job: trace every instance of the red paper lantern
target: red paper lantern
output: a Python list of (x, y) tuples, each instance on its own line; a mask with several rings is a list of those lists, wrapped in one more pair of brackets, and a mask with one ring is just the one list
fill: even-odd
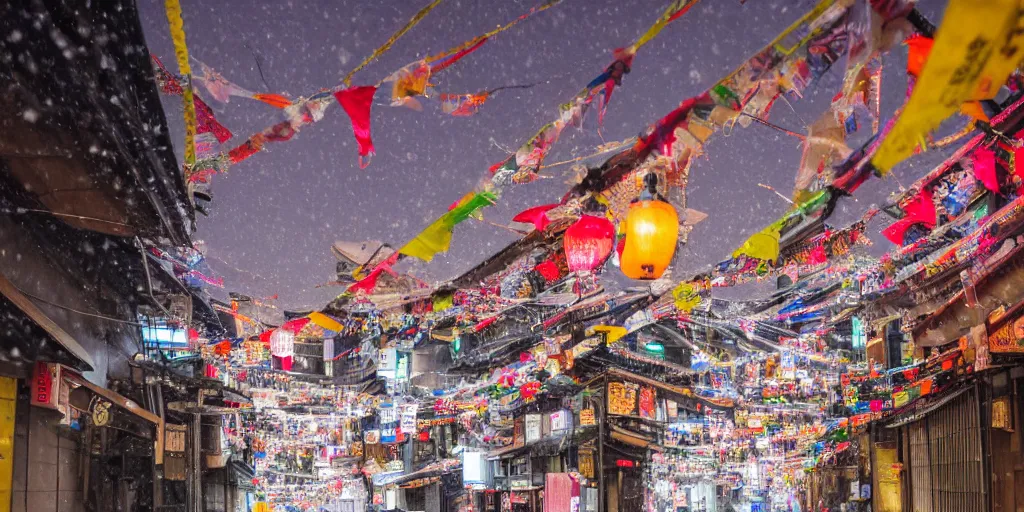
[(566, 230), (563, 239), (563, 243), (569, 270), (573, 272), (582, 271), (591, 271), (599, 267), (610, 254), (614, 243), (615, 230), (614, 226), (608, 219), (584, 214), (580, 219)]
[(557, 280), (560, 276), (560, 273), (557, 264), (550, 260), (547, 260), (535, 266), (535, 269), (545, 280), (549, 282)]
[(532, 381), (525, 384), (520, 387), (520, 393), (523, 398), (527, 400), (532, 400), (540, 390), (541, 383), (537, 381)]

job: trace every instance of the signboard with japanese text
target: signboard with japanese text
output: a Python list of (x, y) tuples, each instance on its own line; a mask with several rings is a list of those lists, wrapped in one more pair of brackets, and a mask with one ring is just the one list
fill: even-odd
[(630, 416), (635, 414), (637, 403), (637, 396), (639, 387), (637, 384), (626, 382), (613, 382), (608, 384), (608, 414)]
[(580, 411), (580, 426), (592, 426), (596, 425), (595, 409), (591, 408), (585, 408)]
[(1000, 326), (989, 332), (988, 340), (989, 342), (989, 351), (993, 353), (1024, 353), (1024, 318), (1018, 314), (1013, 317), (1002, 322)]
[(416, 429), (416, 417), (418, 410), (418, 404), (407, 404), (402, 407), (402, 412), (400, 426), (402, 433), (413, 433)]
[(60, 373), (60, 365), (52, 363), (37, 362), (34, 369), (32, 381), (31, 401), (31, 405), (41, 407), (57, 410), (58, 406)]
[(579, 470), (580, 474), (589, 479), (595, 478), (594, 454), (593, 450), (580, 448), (578, 452)]
[(186, 425), (166, 424), (165, 427), (165, 444), (164, 446), (165, 452), (170, 452), (181, 453), (185, 452), (186, 446), (185, 448)]
[(641, 417), (650, 419), (654, 419), (657, 414), (656, 407), (656, 390), (652, 387), (644, 386), (640, 389), (639, 400), (639, 412)]
[(551, 433), (556, 433), (569, 429), (569, 413), (565, 410), (560, 410), (550, 414)]

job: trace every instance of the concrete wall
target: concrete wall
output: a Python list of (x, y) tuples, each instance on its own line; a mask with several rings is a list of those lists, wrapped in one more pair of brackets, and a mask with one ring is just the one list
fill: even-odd
[(58, 435), (53, 426), (56, 422), (55, 412), (29, 406), (27, 389), (23, 387), (19, 397), (15, 433), (12, 496), (12, 512), (85, 512), (81, 470), (82, 450), (77, 441)]

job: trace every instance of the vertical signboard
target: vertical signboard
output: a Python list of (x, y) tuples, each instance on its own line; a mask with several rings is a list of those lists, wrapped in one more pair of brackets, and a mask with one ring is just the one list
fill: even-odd
[(37, 362), (34, 369), (32, 381), (31, 400), (31, 405), (41, 407), (58, 410), (59, 397), (60, 365), (52, 363)]
[(540, 440), (542, 436), (542, 429), (541, 414), (527, 414), (525, 418), (525, 438), (526, 444)]

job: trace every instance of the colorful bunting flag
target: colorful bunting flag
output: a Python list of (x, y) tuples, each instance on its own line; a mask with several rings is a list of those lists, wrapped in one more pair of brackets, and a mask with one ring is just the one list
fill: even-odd
[(497, 198), (493, 193), (482, 192), (467, 196), (456, 207), (440, 217), (405, 245), (397, 251), (406, 256), (415, 257), (429, 263), (438, 252), (446, 252), (449, 247), (454, 227), (474, 214), (483, 207), (494, 204)]
[(1019, 0), (993, 0), (982, 2), (970, 0), (950, 0), (944, 15), (945, 22), (939, 28), (929, 56), (923, 67), (910, 99), (892, 129), (881, 143), (871, 161), (880, 174), (887, 174), (891, 168), (924, 146), (924, 137), (938, 127), (940, 123), (967, 101), (993, 97), (1019, 63), (1024, 42), (1024, 18), (1021, 14), (1023, 5)]
[(333, 93), (335, 97), (350, 119), (353, 129), (353, 133), (359, 146), (358, 150), (360, 167), (364, 168), (369, 164), (369, 160), (375, 153), (371, 135), (370, 116), (374, 96), (377, 88), (373, 86), (357, 86)]

